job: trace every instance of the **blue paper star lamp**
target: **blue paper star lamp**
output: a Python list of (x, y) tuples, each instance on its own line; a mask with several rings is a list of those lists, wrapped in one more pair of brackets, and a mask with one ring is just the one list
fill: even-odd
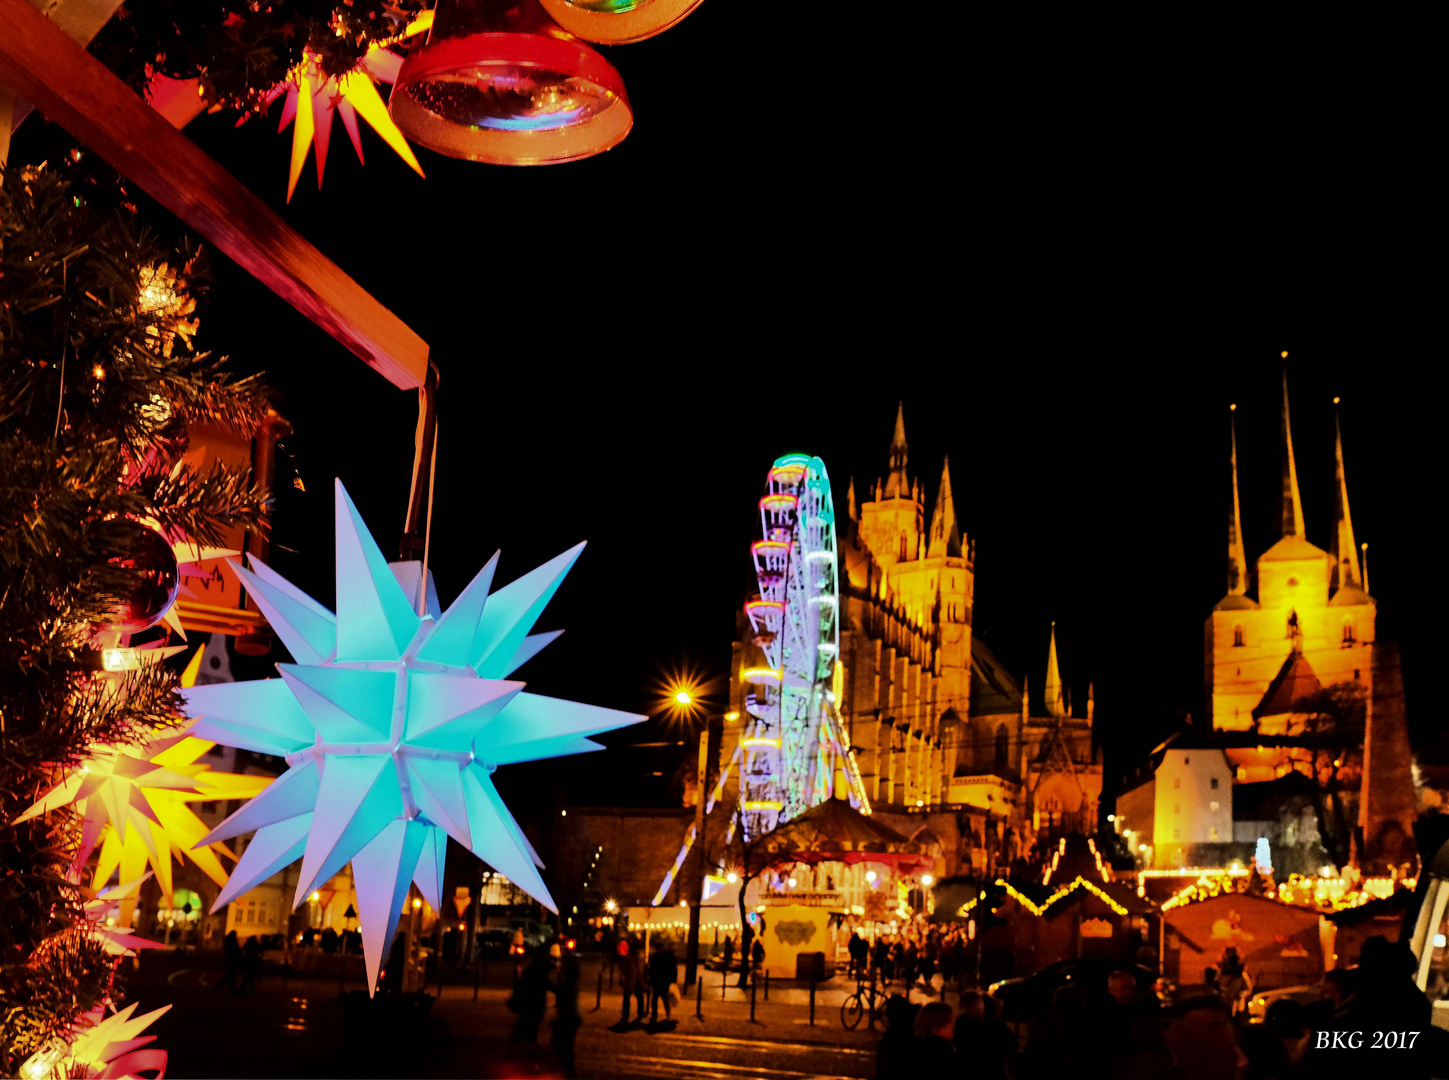
[(493, 786), (497, 766), (602, 749), (587, 736), (639, 722), (643, 716), (530, 694), (506, 677), (562, 632), (530, 634), (533, 625), (584, 547), (582, 543), (490, 595), (497, 553), (441, 615), (429, 580), (425, 600), (410, 603), (422, 593), (421, 563), (387, 563), (339, 480), (336, 484), (336, 615), (260, 562), (231, 566), (297, 663), (277, 665), (282, 678), (200, 686), (185, 691), (188, 713), (198, 718), (191, 735), (287, 759), (289, 770), (200, 841), (202, 846), (256, 830), (213, 911), (301, 857), (294, 907), (351, 861), (370, 987), (374, 985), (412, 881), (439, 912), (447, 836), (452, 836), (551, 910), (558, 911), (539, 873), (542, 863)]

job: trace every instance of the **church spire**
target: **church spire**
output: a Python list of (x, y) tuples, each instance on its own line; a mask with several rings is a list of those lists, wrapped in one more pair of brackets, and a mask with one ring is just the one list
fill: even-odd
[(911, 486), (906, 472), (907, 460), (907, 446), (903, 415), (903, 402), (899, 402), (893, 438), (889, 452), (890, 474), (886, 482), (885, 495), (887, 499), (910, 496)]
[(1349, 586), (1357, 587), (1360, 583), (1357, 561), (1358, 551), (1354, 536), (1347, 493), (1341, 431), (1338, 408), (1340, 399), (1335, 396), (1335, 498), (1334, 527), (1330, 548), (1334, 563), (1330, 578), (1330, 592)]
[(848, 518), (852, 521), (858, 521), (857, 501), (853, 476), (851, 476), (849, 480), (847, 495), (847, 504)]
[(961, 557), (962, 553), (961, 538), (955, 513), (949, 473), (949, 456), (943, 462), (943, 470), (938, 494), (933, 511), (929, 535), (927, 557), (933, 558), (943, 556)]
[(1046, 710), (1050, 716), (1060, 718), (1065, 716), (1064, 693), (1058, 665), (1057, 650), (1055, 638), (1055, 622), (1052, 621), (1048, 661), (1044, 690), (1044, 695)]
[(1241, 527), (1235, 421), (1236, 403), (1230, 409), (1231, 504), (1229, 514), (1228, 539), (1227, 588), (1228, 595), (1246, 595), (1248, 582), (1247, 563)]
[(1283, 452), (1282, 479), (1282, 519), (1281, 530), (1283, 538), (1294, 537), (1302, 539), (1304, 534), (1302, 509), (1291, 433), (1286, 360), (1288, 353), (1284, 351), (1282, 420)]

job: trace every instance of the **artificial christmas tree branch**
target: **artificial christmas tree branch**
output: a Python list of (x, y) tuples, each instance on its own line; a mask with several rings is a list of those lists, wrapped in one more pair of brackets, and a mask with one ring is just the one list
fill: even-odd
[(16, 823), (43, 790), (99, 747), (144, 743), (182, 720), (175, 672), (158, 663), (122, 673), (103, 672), (97, 635), (116, 637), (117, 609), (142, 580), (139, 544), (155, 525), (205, 541), (230, 524), (263, 525), (268, 500), (246, 471), (216, 465), (198, 470), (183, 463), (186, 419), (204, 418), (248, 433), (266, 418), (266, 394), (257, 380), (230, 380), (215, 359), (191, 349), (196, 326), (191, 290), (202, 269), (195, 250), (164, 251), (123, 213), (92, 205), (52, 169), (6, 169), (0, 191), (0, 887), (0, 1071), (11, 1076), (42, 1047), (73, 1042), (92, 1008), (116, 1000), (115, 961), (86, 922), (83, 890), (72, 866), (82, 842), (78, 816), (65, 806)]

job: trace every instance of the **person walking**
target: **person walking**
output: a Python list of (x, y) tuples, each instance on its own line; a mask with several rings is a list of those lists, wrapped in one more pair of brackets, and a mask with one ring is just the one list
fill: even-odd
[(242, 950), (242, 956), (243, 978), (240, 993), (255, 993), (255, 983), (260, 963), (260, 958), (262, 950), (259, 936), (251, 935)]
[(855, 929), (848, 944), (848, 952), (850, 959), (850, 975), (859, 980), (865, 976), (866, 961), (869, 953), (869, 946)]
[(217, 985), (215, 989), (220, 990), (224, 987), (228, 988), (230, 994), (234, 996), (238, 994), (237, 980), (241, 972), (242, 962), (242, 951), (236, 930), (231, 930), (226, 935), (224, 940), (223, 953), (225, 973), (223, 978)]
[(536, 1043), (539, 1029), (546, 1010), (548, 993), (552, 987), (550, 958), (541, 950), (537, 950), (521, 974), (509, 1003), (517, 1017), (510, 1040), (511, 1044)]
[(755, 972), (757, 973), (763, 965), (765, 958), (765, 948), (762, 940), (757, 937), (752, 946), (752, 965)]
[(667, 944), (662, 943), (652, 954), (648, 963), (649, 981), (652, 992), (651, 1023), (657, 1023), (660, 1000), (664, 1002), (666, 1021), (672, 1018), (672, 1004), (670, 1000), (670, 992), (678, 978), (677, 960), (673, 952)]
[(632, 998), (637, 1000), (637, 1020), (643, 1023), (646, 1006), (646, 985), (641, 944), (636, 933), (620, 941), (618, 949), (618, 966), (623, 998), (620, 1025), (629, 1024), (630, 1003)]
[(555, 1003), (556, 1015), (551, 1034), (551, 1046), (560, 1063), (564, 1076), (571, 1079), (576, 1076), (575, 1061), (575, 1039), (582, 1020), (579, 1009), (580, 966), (577, 954), (571, 950), (562, 956), (555, 988)]

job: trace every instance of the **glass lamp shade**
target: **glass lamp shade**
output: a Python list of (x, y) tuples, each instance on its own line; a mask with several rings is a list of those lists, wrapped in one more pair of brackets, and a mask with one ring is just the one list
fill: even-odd
[(695, 9), (703, 0), (541, 0), (543, 7), (556, 22), (570, 33), (590, 41), (609, 44), (624, 44), (649, 38), (668, 29)]
[(550, 21), (537, 0), (440, 0), (430, 38), (404, 60), (392, 90), (389, 108), (395, 122), (408, 138), (447, 156), (496, 164), (531, 165), (565, 162), (598, 154), (620, 143), (632, 126), (632, 113), (619, 72), (601, 56)]

